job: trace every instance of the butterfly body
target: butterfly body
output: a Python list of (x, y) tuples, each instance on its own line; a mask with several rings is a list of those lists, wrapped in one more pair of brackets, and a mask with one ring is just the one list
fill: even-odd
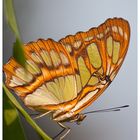
[(59, 122), (69, 121), (72, 122), (74, 121), (81, 122), (86, 116), (79, 113), (93, 103), (104, 91), (108, 87), (115, 77), (119, 70), (122, 64), (128, 49), (129, 40), (130, 36), (130, 30), (129, 23), (125, 20), (121, 18), (115, 18), (107, 20), (97, 28), (92, 28), (86, 32), (79, 32), (74, 35), (69, 35), (57, 42), (51, 39), (46, 40), (40, 39), (36, 42), (31, 42), (25, 45), (24, 49), (26, 58), (26, 69), (21, 66), (12, 58), (10, 59), (8, 63), (4, 65), (4, 70), (6, 77), (6, 84), (10, 89), (14, 90), (17, 95), (22, 99), (26, 106), (30, 108), (38, 111), (43, 112), (52, 111), (52, 120)]

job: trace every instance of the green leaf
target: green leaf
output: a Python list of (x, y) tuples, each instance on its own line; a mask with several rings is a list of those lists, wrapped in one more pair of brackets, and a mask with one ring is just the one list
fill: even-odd
[(39, 135), (45, 140), (53, 140), (41, 129), (35, 122), (28, 114), (22, 107), (18, 102), (14, 96), (12, 94), (6, 87), (4, 84), (3, 87), (5, 91), (6, 94), (15, 107), (18, 109), (25, 118), (28, 123), (36, 130), (36, 133), (37, 131)]
[(13, 56), (18, 63), (24, 67), (25, 67), (25, 62), (26, 62), (23, 46), (22, 48), (22, 44), (20, 40), (18, 39), (16, 39), (16, 41), (13, 46)]
[(25, 67), (25, 57), (23, 47), (22, 47), (23, 45), (21, 41), (20, 35), (16, 21), (14, 10), (13, 5), (13, 0), (4, 0), (4, 5), (6, 18), (9, 26), (10, 26), (16, 37), (16, 41), (13, 46), (13, 56), (18, 63), (24, 67)]
[(4, 6), (6, 18), (9, 25), (15, 34), (16, 38), (20, 39), (20, 35), (18, 29), (15, 16), (14, 11), (13, 4), (13, 0), (4, 0)]
[(4, 132), (4, 140), (17, 140), (21, 139), (19, 140), (24, 140), (26, 139), (24, 133), (22, 126), (20, 122), (19, 113), (18, 115), (17, 109), (13, 106), (11, 102), (8, 98), (6, 94), (4, 94), (3, 99), (4, 99), (3, 108), (3, 114), (4, 118), (3, 116)]
[(19, 38), (20, 40), (20, 36), (17, 25), (15, 16), (14, 12), (15, 14), (13, 6), (13, 1), (11, 0), (4, 0), (4, 5), (6, 17), (8, 23), (11, 28), (12, 29), (16, 36), (16, 38)]

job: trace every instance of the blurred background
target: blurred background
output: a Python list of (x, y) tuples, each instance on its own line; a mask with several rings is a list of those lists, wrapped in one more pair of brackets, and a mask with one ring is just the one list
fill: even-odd
[[(72, 128), (71, 133), (64, 139), (69, 140), (133, 140), (137, 140), (137, 1), (135, 0), (68, 0), (58, 0), (60, 1), (52, 0), (14, 0), (14, 5), (17, 21), (20, 31), (22, 39), (24, 43), (37, 40), (39, 38), (45, 38), (43, 39), (51, 38), (57, 41), (63, 37), (69, 34), (74, 34), (79, 31), (86, 31), (92, 27), (96, 27), (102, 23), (108, 18), (116, 17), (120, 17), (124, 18), (130, 22), (131, 31), (130, 46), (125, 60), (116, 78), (109, 87), (91, 106), (87, 108), (84, 112), (93, 110), (102, 109), (129, 104), (131, 107), (124, 109), (119, 112), (99, 113), (93, 114), (88, 115), (86, 119), (79, 126), (75, 124), (66, 123), (66, 125)], [(3, 50), (4, 56), (3, 60), (5, 64), (12, 54), (12, 46), (15, 41), (14, 36), (4, 19), (4, 25), (3, 23), (4, 31), (4, 45)], [(61, 128), (54, 122), (46, 116), (36, 121), (43, 130), (52, 137), (61, 131)], [(23, 117), (21, 116), (23, 126), (28, 140), (39, 140), (38, 136), (31, 126), (27, 123)], [(30, 112), (30, 109), (25, 108)]]

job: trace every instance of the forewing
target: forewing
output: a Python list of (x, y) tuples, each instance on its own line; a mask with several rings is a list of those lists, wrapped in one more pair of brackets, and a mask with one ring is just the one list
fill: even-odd
[(67, 49), (68, 49), (71, 56), (75, 61), (76, 59), (75, 69), (80, 78), (82, 86), (83, 87), (80, 93), (80, 97), (77, 102), (81, 102), (79, 101), (90, 92), (93, 90), (99, 89), (99, 91), (89, 100), (93, 99), (97, 99), (98, 96), (102, 94), (106, 87), (109, 85), (116, 75), (122, 64), (128, 49), (128, 47), (130, 36), (130, 30), (129, 23), (125, 20), (121, 18), (115, 18), (113, 19), (109, 19), (102, 24), (97, 28), (93, 28), (86, 32), (79, 32), (75, 35), (74, 36), (70, 35), (65, 38), (61, 39), (59, 42)]

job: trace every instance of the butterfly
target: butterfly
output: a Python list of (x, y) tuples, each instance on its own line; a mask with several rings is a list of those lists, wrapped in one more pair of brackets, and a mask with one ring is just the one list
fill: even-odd
[(11, 57), (9, 61), (4, 66), (4, 70), (6, 78), (5, 82), (7, 87), (15, 92), (23, 101), (25, 105), (31, 109), (47, 114), (50, 113), (53, 121), (54, 120), (64, 129), (68, 128), (68, 131), (60, 138), (62, 139), (68, 134), (70, 130), (68, 127), (64, 126), (63, 122), (76, 122), (78, 123), (84, 120), (85, 114), (79, 113), (82, 111), (94, 102), (104, 91), (111, 83), (115, 77), (119, 70), (123, 62), (127, 52), (130, 38), (130, 28), (129, 23), (125, 19), (119, 18), (111, 18), (113, 19), (108, 19), (102, 24), (96, 28), (92, 28), (86, 32), (78, 32), (74, 35), (69, 35), (62, 39), (57, 42), (51, 39), (43, 40), (45, 39), (40, 39), (35, 42), (30, 42), (24, 45), (24, 49), (26, 60), (26, 68), (23, 67), (15, 61), (15, 59)]

